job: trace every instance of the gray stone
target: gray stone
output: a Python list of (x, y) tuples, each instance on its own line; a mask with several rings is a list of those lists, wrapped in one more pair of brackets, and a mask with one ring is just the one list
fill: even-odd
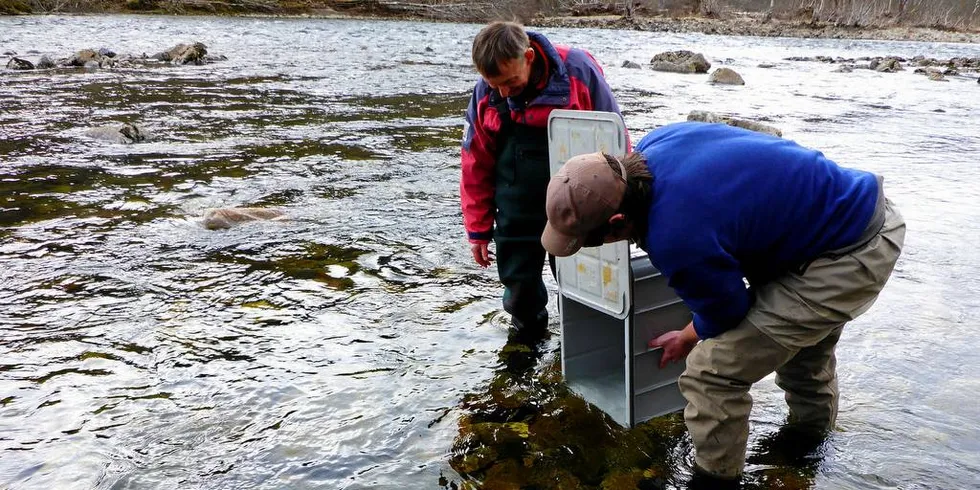
[(692, 74), (696, 73), (693, 67), (688, 65), (683, 65), (665, 61), (655, 61), (651, 63), (651, 67), (652, 71)]
[(28, 60), (20, 59), (22, 58), (12, 57), (8, 62), (6, 66), (7, 69), (16, 70), (33, 70), (36, 66)]
[(774, 127), (754, 121), (723, 116), (707, 111), (692, 111), (688, 117), (688, 121), (698, 121), (708, 123), (721, 123), (736, 127), (763, 133), (779, 137), (782, 137), (782, 131)]
[(205, 212), (202, 221), (202, 225), (209, 230), (227, 229), (243, 222), (262, 220), (280, 220), (285, 219), (285, 214), (282, 210), (271, 208), (243, 207), (245, 208), (222, 208), (210, 209)]
[(204, 64), (207, 53), (206, 47), (203, 43), (197, 42), (192, 44), (180, 44), (172, 48), (164, 53), (164, 61), (169, 61), (175, 64), (181, 65), (188, 64), (194, 64), (199, 65)]
[(637, 69), (641, 69), (642, 67), (641, 65), (635, 62), (628, 60), (627, 60), (623, 62), (622, 67), (624, 68)]
[(878, 72), (884, 72), (891, 73), (903, 70), (901, 63), (898, 58), (891, 57), (880, 60), (872, 60), (870, 64), (870, 68)]
[(51, 60), (47, 55), (43, 55), (40, 59), (36, 66), (39, 69), (47, 69), (54, 68), (56, 65), (53, 60)]
[(661, 53), (654, 56), (651, 61), (652, 69), (659, 71), (663, 71), (683, 73), (707, 73), (711, 65), (702, 54), (684, 50), (680, 50)]
[(68, 64), (72, 66), (83, 67), (87, 65), (88, 63), (93, 61), (100, 65), (103, 57), (95, 51), (90, 49), (85, 49), (76, 53), (69, 59)]
[(119, 144), (128, 144), (142, 142), (149, 139), (149, 135), (140, 127), (130, 123), (121, 123), (123, 124), (112, 126), (104, 126), (91, 128), (85, 132), (85, 135), (92, 138)]
[(722, 67), (715, 70), (709, 77), (709, 83), (731, 85), (745, 85), (744, 79), (735, 71), (729, 68)]

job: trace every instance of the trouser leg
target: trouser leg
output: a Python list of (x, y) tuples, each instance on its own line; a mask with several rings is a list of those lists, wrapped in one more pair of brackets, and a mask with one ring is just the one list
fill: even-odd
[(835, 350), (843, 329), (843, 325), (832, 331), (827, 337), (813, 346), (801, 349), (794, 357), (776, 371), (776, 384), (785, 391), (785, 398), (789, 408), (789, 423), (820, 431), (824, 431), (832, 429), (836, 421), (839, 399), (839, 392), (837, 383)]
[(685, 420), (696, 449), (696, 464), (707, 473), (724, 478), (734, 478), (740, 475), (744, 466), (752, 401), (750, 387), (792, 358), (796, 352), (777, 343), (750, 323), (743, 321), (738, 327), (697, 345), (687, 359), (687, 368), (677, 382), (688, 403), (684, 412)]
[(503, 308), (510, 314), (515, 325), (519, 328), (527, 326), (539, 327), (547, 325), (547, 291), (542, 278), (545, 254), (539, 239), (514, 238), (500, 237), (495, 240), (499, 277), (505, 289), (503, 297)]

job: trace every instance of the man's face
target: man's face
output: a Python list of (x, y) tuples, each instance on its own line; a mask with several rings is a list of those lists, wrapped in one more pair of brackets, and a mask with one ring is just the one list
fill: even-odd
[(534, 50), (528, 47), (523, 56), (509, 60), (503, 61), (498, 63), (499, 75), (490, 77), (482, 75), (491, 88), (498, 90), (502, 97), (512, 97), (520, 94), (527, 86), (534, 57)]
[(623, 240), (627, 240), (631, 239), (633, 228), (632, 223), (622, 214), (616, 214), (610, 218), (608, 222), (590, 232), (583, 240), (583, 247), (596, 247), (608, 243), (614, 243)]

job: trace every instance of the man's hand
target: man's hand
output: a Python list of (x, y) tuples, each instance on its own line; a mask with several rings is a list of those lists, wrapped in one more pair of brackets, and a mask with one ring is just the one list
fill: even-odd
[(471, 243), (471, 251), (475, 262), (483, 268), (489, 267), (493, 263), (493, 258), (489, 250), (489, 243)]
[(682, 330), (672, 331), (666, 333), (648, 342), (648, 347), (652, 348), (663, 347), (663, 353), (660, 362), (660, 369), (665, 368), (669, 362), (673, 362), (685, 359), (699, 341), (692, 322)]

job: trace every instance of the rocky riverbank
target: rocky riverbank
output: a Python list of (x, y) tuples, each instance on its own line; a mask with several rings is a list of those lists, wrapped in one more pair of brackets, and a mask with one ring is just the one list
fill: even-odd
[(628, 29), (661, 32), (696, 32), (719, 35), (840, 39), (859, 39), (934, 42), (980, 43), (980, 32), (943, 30), (918, 27), (887, 27), (881, 28), (837, 26), (829, 24), (803, 22), (768, 18), (760, 14), (743, 13), (720, 19), (693, 17), (672, 18), (662, 17), (636, 17), (630, 20), (620, 16), (549, 17), (531, 20), (528, 25), (547, 27), (579, 27)]

